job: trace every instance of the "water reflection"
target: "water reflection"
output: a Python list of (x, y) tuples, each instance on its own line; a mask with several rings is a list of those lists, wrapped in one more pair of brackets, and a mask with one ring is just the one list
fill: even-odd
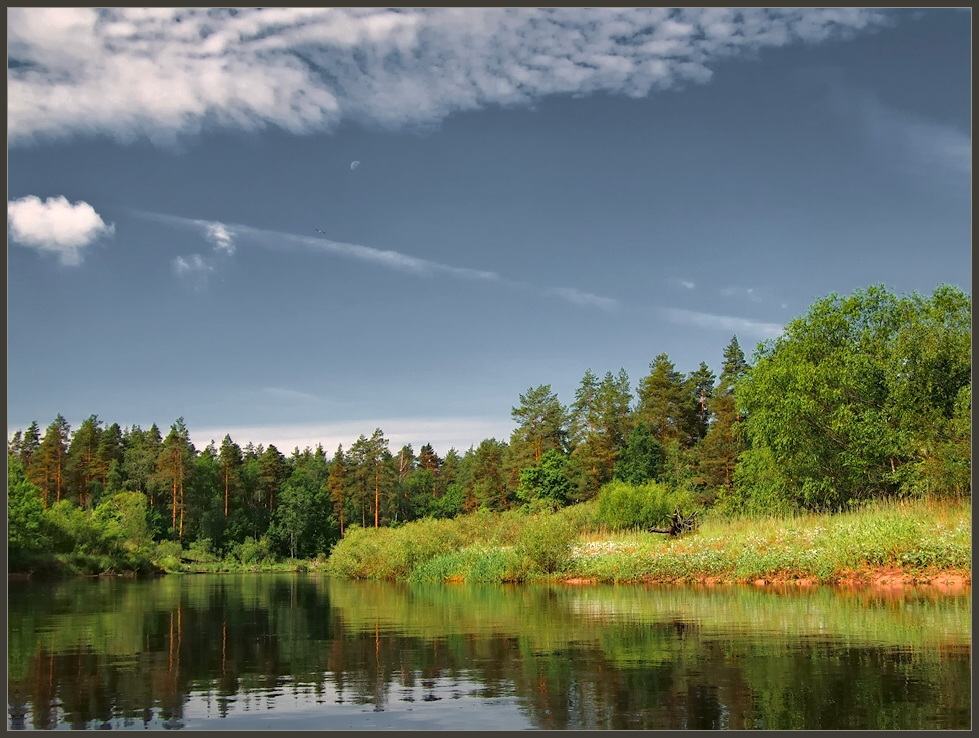
[(141, 581), (10, 582), (8, 593), (8, 707), (10, 728), (207, 728), (608, 729), (930, 729), (971, 727), (971, 597), (915, 590), (888, 597), (823, 589), (779, 593), (757, 588), (681, 588), (457, 585), (425, 586), (339, 581), (314, 575), (196, 575)]

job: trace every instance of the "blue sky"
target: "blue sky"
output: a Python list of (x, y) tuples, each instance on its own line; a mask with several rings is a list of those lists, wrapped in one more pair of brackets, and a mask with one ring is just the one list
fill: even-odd
[(971, 10), (780, 9), (341, 9), (73, 9), (8, 9), (8, 434), (37, 420), (43, 429), (60, 412), (75, 429), (90, 413), (121, 426), (158, 424), (163, 432), (182, 416), (198, 448), (229, 433), (237, 443), (274, 444), (285, 453), (321, 442), (329, 453), (380, 426), (394, 451), (405, 443), (462, 451), (486, 438), (508, 439), (520, 393), (546, 383), (569, 405), (585, 372), (628, 371), (634, 389), (657, 354), (666, 353), (682, 373), (705, 362), (718, 374), (723, 350), (735, 334), (748, 355), (818, 298), (882, 283), (901, 295), (951, 283), (971, 293)]

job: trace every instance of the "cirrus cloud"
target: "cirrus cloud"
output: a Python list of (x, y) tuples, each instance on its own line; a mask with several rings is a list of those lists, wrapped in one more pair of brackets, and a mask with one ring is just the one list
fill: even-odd
[(42, 139), (105, 133), (126, 141), (143, 138), (163, 143), (212, 127), (255, 130), (274, 125), (295, 133), (332, 130), (345, 118), (391, 128), (435, 125), (452, 113), (497, 105), (528, 105), (548, 95), (607, 93), (644, 97), (656, 91), (710, 81), (713, 66), (727, 58), (796, 43), (817, 43), (875, 29), (890, 22), (887, 11), (870, 8), (264, 8), (9, 8), (8, 13), (8, 139), (14, 145)]
[(38, 196), (30, 195), (8, 202), (8, 234), (15, 243), (41, 252), (55, 253), (63, 265), (76, 266), (82, 262), (82, 250), (100, 238), (114, 235), (114, 224), (106, 224), (91, 205), (83, 201), (71, 203), (62, 195), (41, 200)]

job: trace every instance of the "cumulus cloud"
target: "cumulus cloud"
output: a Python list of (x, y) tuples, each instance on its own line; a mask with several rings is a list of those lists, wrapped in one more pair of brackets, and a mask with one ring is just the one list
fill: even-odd
[(55, 253), (63, 265), (76, 266), (82, 262), (82, 250), (100, 238), (114, 235), (114, 225), (105, 223), (91, 205), (83, 201), (70, 203), (63, 195), (42, 200), (36, 196), (30, 195), (8, 202), (8, 235), (15, 243), (42, 252)]
[(663, 311), (669, 321), (676, 324), (701, 328), (721, 330), (731, 333), (751, 335), (764, 339), (778, 337), (783, 331), (783, 326), (773, 323), (768, 323), (732, 316), (717, 315), (675, 308), (667, 308)]
[(8, 8), (8, 139), (14, 145), (48, 137), (105, 133), (126, 141), (144, 137), (161, 143), (211, 127), (255, 130), (272, 125), (297, 133), (332, 130), (345, 118), (390, 127), (434, 125), (451, 113), (498, 105), (527, 105), (547, 95), (607, 93), (636, 97), (712, 78), (711, 67), (727, 58), (796, 43), (817, 43), (875, 29), (890, 22), (888, 11), (870, 8), (235, 8), (24, 8)]

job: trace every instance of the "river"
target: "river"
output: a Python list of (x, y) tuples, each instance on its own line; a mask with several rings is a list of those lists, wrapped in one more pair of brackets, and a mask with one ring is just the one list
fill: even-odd
[(915, 587), (887, 593), (869, 589), (590, 585), (414, 585), (336, 580), (319, 574), (244, 574), (240, 575), (176, 575), (146, 580), (104, 578), (50, 582), (11, 581), (8, 586), (8, 727), (12, 729), (409, 729), (413, 730), (624, 729), (971, 729), (971, 596)]

